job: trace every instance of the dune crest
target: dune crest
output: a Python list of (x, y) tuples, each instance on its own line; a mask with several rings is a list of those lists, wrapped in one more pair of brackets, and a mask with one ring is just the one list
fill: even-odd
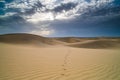
[(107, 37), (103, 37), (89, 38), (72, 37), (51, 38), (44, 37), (36, 35), (30, 34), (20, 33), (16, 33), (18, 34), (10, 34), (0, 35), (0, 42), (3, 43), (17, 44), (28, 45), (41, 46), (39, 47), (50, 46), (57, 46), (55, 45), (67, 46), (79, 48), (89, 48), (94, 49), (98, 48), (96, 49), (111, 48), (120, 48), (120, 38)]

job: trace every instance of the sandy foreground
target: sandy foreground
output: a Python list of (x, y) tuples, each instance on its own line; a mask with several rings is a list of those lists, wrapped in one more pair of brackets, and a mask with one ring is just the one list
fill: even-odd
[(92, 49), (76, 48), (60, 46), (48, 47), (44, 48), (27, 46), (10, 45), (1, 43), (0, 46), (0, 80), (120, 80), (120, 50), (118, 49)]

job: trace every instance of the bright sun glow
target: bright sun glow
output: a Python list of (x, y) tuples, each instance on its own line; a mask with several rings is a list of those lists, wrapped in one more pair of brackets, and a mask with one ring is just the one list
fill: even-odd
[(37, 13), (31, 16), (30, 18), (28, 17), (29, 18), (28, 21), (32, 22), (36, 22), (34, 23), (41, 21), (52, 20), (50, 21), (54, 20), (54, 16), (51, 12), (47, 13), (38, 13), (37, 11)]
[(30, 32), (30, 33), (43, 36), (48, 36), (54, 33), (54, 30), (37, 30)]

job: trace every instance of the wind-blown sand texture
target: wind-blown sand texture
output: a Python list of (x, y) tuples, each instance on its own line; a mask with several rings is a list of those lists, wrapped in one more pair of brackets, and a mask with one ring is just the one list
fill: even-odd
[[(56, 43), (60, 43), (63, 45), (53, 45), (52, 43), (52, 46), (49, 44), (44, 47), (40, 47), (44, 45), (43, 44), (39, 47), (40, 46), (22, 45), (10, 44), (1, 42), (0, 45), (0, 80), (120, 80), (120, 52), (119, 48), (110, 48), (112, 49), (106, 48), (102, 49), (90, 48), (82, 48), (70, 47), (69, 48), (68, 43), (60, 42), (55, 40)], [(86, 42), (79, 42), (80, 43), (78, 44), (89, 43), (92, 41), (88, 41)], [(69, 43), (69, 45), (76, 45), (78, 42), (76, 43)], [(107, 42), (106, 46), (108, 44)]]

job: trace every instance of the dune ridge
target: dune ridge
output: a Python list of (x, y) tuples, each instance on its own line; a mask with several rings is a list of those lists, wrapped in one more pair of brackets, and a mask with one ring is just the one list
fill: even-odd
[(21, 33), (18, 33), (14, 34), (8, 34), (0, 35), (0, 42), (3, 43), (18, 44), (26, 45), (24, 44), (38, 46), (42, 47), (49, 46), (57, 46), (55, 45), (67, 46), (79, 48), (90, 48), (94, 49), (98, 48), (96, 49), (109, 48), (120, 48), (120, 38), (118, 37), (95, 37), (87, 38), (73, 37), (53, 38), (44, 37), (36, 35), (30, 34)]
[(14, 34), (8, 34), (0, 35), (0, 42), (3, 43), (16, 44), (17, 44), (21, 45), (19, 44), (24, 45), (32, 45), (41, 46), (41, 47), (53, 45), (57, 44), (61, 44), (62, 42), (49, 38), (44, 37), (36, 35), (30, 34), (21, 33), (18, 33)]

